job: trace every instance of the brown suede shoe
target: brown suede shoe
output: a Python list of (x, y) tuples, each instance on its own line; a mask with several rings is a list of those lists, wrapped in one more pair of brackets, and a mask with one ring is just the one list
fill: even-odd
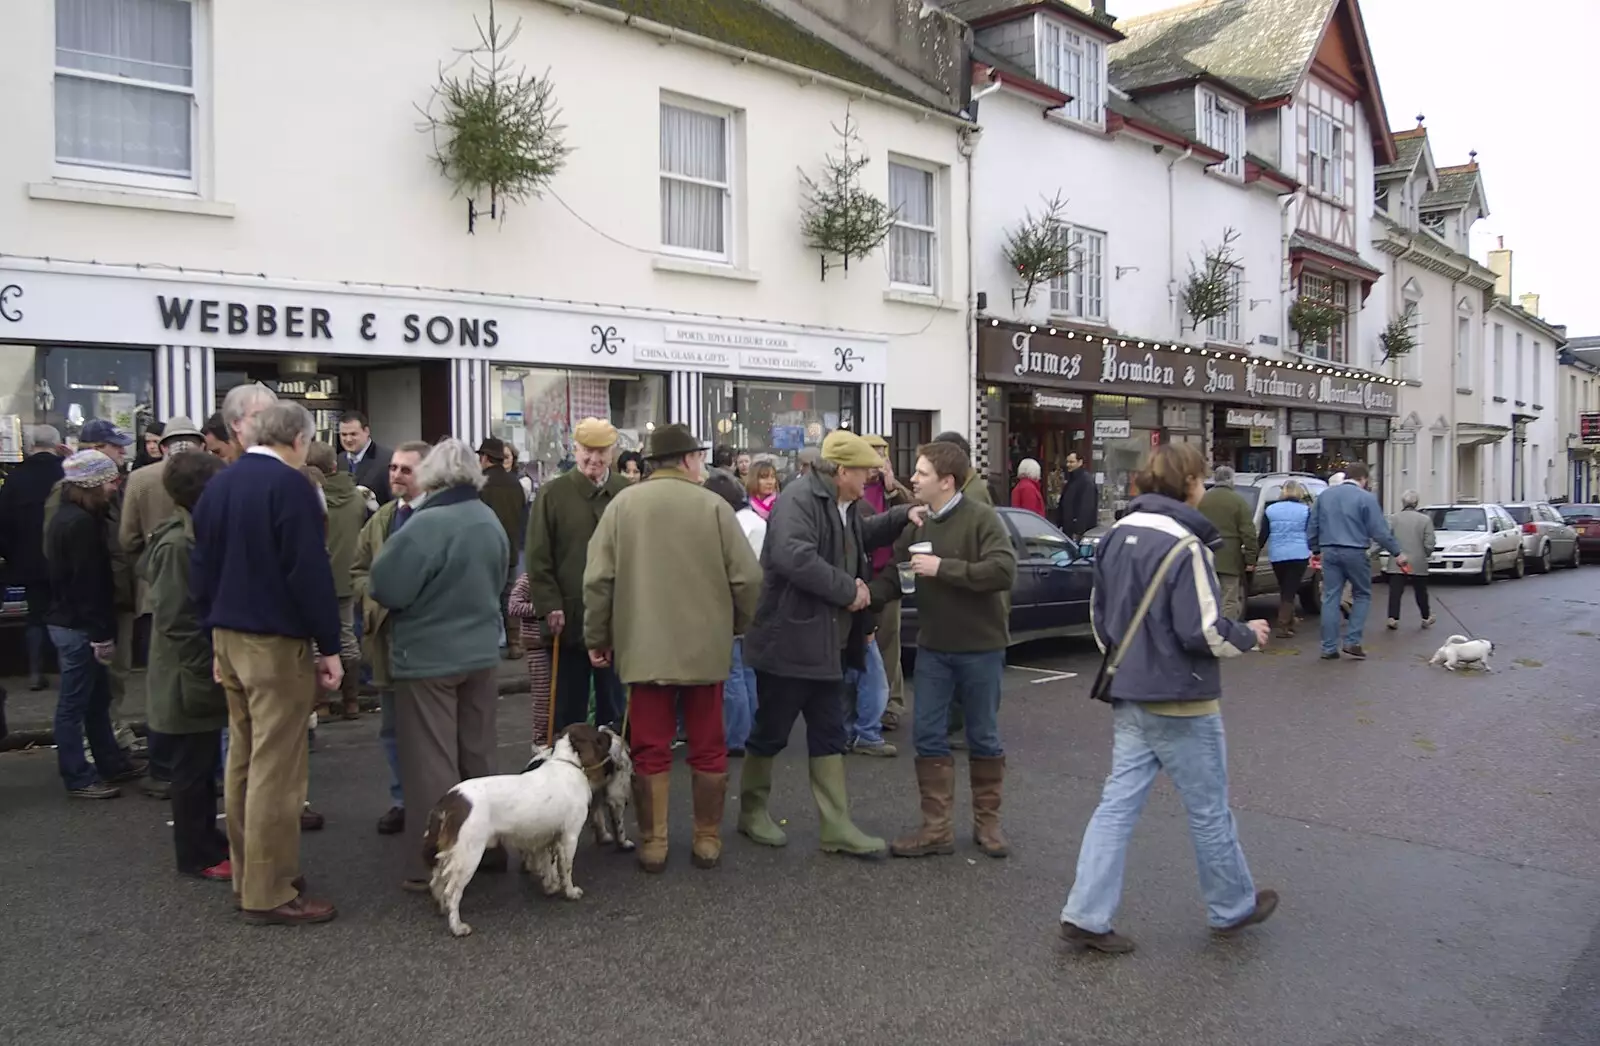
[(1104, 933), (1092, 933), (1064, 920), (1060, 925), (1060, 934), (1063, 940), (1082, 948), (1109, 954), (1126, 954), (1135, 951), (1135, 942), (1110, 930)]
[(406, 823), (404, 807), (392, 807), (377, 820), (377, 832), (382, 835), (392, 835), (404, 832)]
[(1275, 890), (1258, 890), (1255, 896), (1255, 907), (1250, 914), (1236, 922), (1223, 927), (1212, 927), (1212, 933), (1222, 936), (1230, 936), (1250, 926), (1264, 922), (1274, 913), (1279, 902), (1279, 895)]
[(1006, 858), (1009, 853), (1009, 845), (1001, 830), (999, 813), (1002, 799), (1002, 788), (1005, 771), (1005, 757), (972, 757), (968, 760), (974, 820), (973, 840), (985, 854), (993, 858)]
[(257, 925), (296, 925), (328, 922), (336, 916), (336, 909), (331, 903), (307, 898), (303, 895), (299, 895), (288, 902), (268, 911), (244, 911), (245, 922)]
[(895, 840), (890, 844), (890, 852), (897, 857), (913, 857), (954, 854), (954, 840), (951, 820), (954, 786), (954, 757), (920, 757), (915, 760), (915, 768), (920, 797), (922, 823), (919, 830)]
[[(305, 894), (307, 887), (306, 881), (303, 876), (299, 876), (291, 881), (291, 885), (297, 892), (297, 894)], [(236, 910), (242, 910), (242, 902), (239, 894), (236, 889), (233, 896), (233, 905)]]
[(300, 814), (300, 826), (302, 831), (315, 831), (322, 830), (325, 826), (325, 819), (323, 815), (306, 806)]
[(694, 866), (703, 869), (715, 868), (719, 864), (722, 850), (720, 830), (724, 814), (728, 775), (693, 772), (692, 777), (693, 831), (691, 859)]

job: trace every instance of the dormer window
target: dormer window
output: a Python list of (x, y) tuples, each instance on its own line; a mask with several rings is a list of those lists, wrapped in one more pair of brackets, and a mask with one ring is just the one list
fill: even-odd
[(1424, 214), (1419, 218), (1421, 227), (1433, 233), (1441, 238), (1445, 238), (1446, 216), (1442, 211)]
[(1198, 91), (1198, 109), (1196, 125), (1199, 129), (1201, 143), (1227, 155), (1227, 160), (1214, 165), (1213, 169), (1232, 178), (1242, 178), (1244, 173), (1244, 112), (1243, 107), (1211, 90), (1203, 88)]
[(1389, 187), (1385, 186), (1378, 189), (1375, 195), (1375, 205), (1378, 210), (1388, 213), (1389, 209), (1390, 195), (1391, 191)]
[(1102, 41), (1079, 32), (1051, 18), (1040, 16), (1038, 38), (1040, 79), (1073, 99), (1061, 109), (1062, 114), (1073, 120), (1103, 128), (1107, 77), (1105, 47)]

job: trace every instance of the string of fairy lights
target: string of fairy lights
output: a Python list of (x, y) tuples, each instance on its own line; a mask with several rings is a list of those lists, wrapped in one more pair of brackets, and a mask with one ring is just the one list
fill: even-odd
[[(1088, 334), (1068, 330), (1063, 333), (1067, 340), (1080, 340), (1086, 345), (1115, 345), (1121, 348), (1149, 349), (1210, 358), (1244, 362), (1277, 369), (1303, 371), (1319, 375), (1392, 386), (1406, 385), (1405, 381), (1373, 372), (1313, 361), (1298, 361), (1282, 360), (1225, 350), (1200, 348), (1176, 343), (1165, 344)], [(1056, 327), (1047, 327), (1047, 333), (1053, 336), (1061, 336)], [(1026, 325), (1029, 333), (1039, 333), (1040, 327), (1036, 325)], [(995, 328), (1001, 325), (1000, 319), (990, 319), (990, 325)]]

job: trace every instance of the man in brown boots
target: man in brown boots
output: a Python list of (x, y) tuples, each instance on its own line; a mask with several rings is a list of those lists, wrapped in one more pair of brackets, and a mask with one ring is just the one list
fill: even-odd
[(907, 564), (914, 579), (919, 625), (918, 652), (914, 677), (914, 735), (922, 817), (920, 830), (893, 841), (889, 850), (900, 858), (954, 853), (952, 821), (955, 769), (947, 737), (951, 704), (960, 700), (968, 743), (975, 843), (990, 857), (1006, 857), (1009, 851), (999, 821), (1005, 765), (997, 724), (1005, 651), (1008, 645), (1008, 596), (1016, 575), (1015, 552), (1004, 525), (993, 508), (965, 495), (960, 488), (972, 472), (968, 455), (952, 442), (935, 442), (922, 447), (912, 481), (917, 498), (929, 508), (924, 523), (908, 527), (895, 546), (894, 565), (875, 578), (871, 588), (875, 607), (901, 598), (900, 564)]

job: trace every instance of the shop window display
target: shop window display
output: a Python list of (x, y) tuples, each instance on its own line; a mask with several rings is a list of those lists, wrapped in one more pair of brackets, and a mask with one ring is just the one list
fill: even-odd
[(491, 372), (491, 433), (517, 448), (519, 462), (536, 483), (541, 483), (573, 466), (572, 433), (578, 422), (587, 417), (605, 417), (619, 429), (618, 453), (641, 450), (654, 427), (665, 422), (665, 377), (657, 374), (641, 375), (518, 367), (494, 367)]
[(109, 420), (138, 439), (155, 415), (152, 351), (135, 347), (36, 346), (0, 345), (0, 462), (21, 461), (25, 426), (47, 424), (57, 427), (69, 447), (74, 447), (84, 423), (95, 418)]
[(1158, 400), (1133, 396), (1095, 395), (1093, 405), (1093, 453), (1090, 467), (1094, 468), (1099, 497), (1099, 523), (1108, 527), (1130, 502), (1133, 478), (1159, 440), (1161, 415)]
[(714, 443), (750, 453), (754, 459), (768, 458), (776, 465), (782, 482), (797, 472), (799, 451), (807, 447), (819, 447), (827, 433), (838, 428), (855, 429), (857, 390), (855, 386), (803, 385), (795, 383), (708, 379), (704, 382), (707, 438)]

